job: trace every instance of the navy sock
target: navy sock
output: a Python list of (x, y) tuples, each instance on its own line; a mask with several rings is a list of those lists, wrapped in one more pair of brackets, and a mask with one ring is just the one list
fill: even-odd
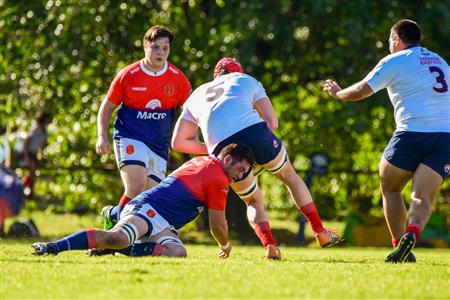
[(75, 233), (69, 236), (67, 236), (59, 240), (53, 242), (49, 242), (48, 245), (57, 253), (64, 251), (73, 250), (80, 250), (92, 248), (95, 248), (94, 230), (90, 229), (91, 230), (86, 230)]
[(135, 257), (144, 256), (152, 256), (155, 246), (159, 244), (152, 242), (146, 242), (144, 243), (136, 243), (131, 245), (124, 249), (119, 250), (115, 250), (118, 252), (125, 255), (130, 256), (137, 256)]
[(120, 205), (118, 205), (111, 209), (110, 215), (110, 219), (114, 222), (117, 223), (119, 219), (122, 208)]

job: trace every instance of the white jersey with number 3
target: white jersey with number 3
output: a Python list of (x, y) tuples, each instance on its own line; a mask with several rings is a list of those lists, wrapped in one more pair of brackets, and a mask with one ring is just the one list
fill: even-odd
[(183, 106), (182, 118), (195, 123), (200, 127), (209, 153), (212, 153), (217, 144), (237, 132), (257, 123), (263, 122), (263, 120), (255, 110), (254, 107), (255, 102), (267, 97), (266, 93), (261, 83), (249, 75), (236, 72), (219, 76), (214, 80), (208, 83), (202, 85), (193, 92)]
[(380, 61), (377, 65), (364, 79), (375, 93), (376, 92), (386, 87), (394, 109), (395, 119), (398, 131), (433, 132), (450, 132), (450, 93), (449, 89), (450, 81), (450, 70), (448, 64), (438, 55), (418, 45), (409, 48), (387, 56)]

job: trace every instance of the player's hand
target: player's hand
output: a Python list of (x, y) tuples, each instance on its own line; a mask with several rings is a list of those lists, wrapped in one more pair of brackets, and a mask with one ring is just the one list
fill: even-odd
[(334, 98), (339, 99), (337, 95), (337, 92), (341, 91), (342, 89), (337, 83), (336, 81), (329, 79), (327, 79), (324, 83), (323, 91), (329, 92), (327, 93)]
[(229, 244), (228, 242), (227, 247), (222, 248), (221, 246), (221, 249), (218, 254), (218, 257), (222, 259), (228, 258), (232, 249), (232, 247), (230, 243)]
[(109, 153), (111, 150), (111, 145), (108, 138), (98, 137), (96, 147), (96, 153), (100, 155)]

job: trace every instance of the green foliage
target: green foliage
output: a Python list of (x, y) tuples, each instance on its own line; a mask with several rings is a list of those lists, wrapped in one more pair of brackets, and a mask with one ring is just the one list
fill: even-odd
[[(329, 77), (335, 78), (345, 86), (362, 78), (387, 52), (387, 41), (390, 27), (399, 19), (407, 17), (419, 21), (424, 33), (424, 45), (446, 57), (450, 57), (450, 49), (444, 45), (450, 26), (450, 10), (447, 1), (357, 1), (345, 4), (334, 0), (312, 1), (169, 1), (52, 0), (22, 1), (0, 0), (0, 125), (7, 127), (10, 132), (27, 129), (37, 111), (45, 109), (57, 116), (50, 130), (49, 146), (46, 153), (49, 169), (41, 171), (45, 181), (37, 187), (46, 205), (55, 204), (57, 210), (82, 211), (87, 207), (96, 209), (104, 204), (116, 202), (121, 192), (118, 172), (101, 170), (105, 164), (114, 165), (114, 156), (100, 157), (95, 153), (97, 111), (113, 77), (119, 69), (143, 56), (142, 35), (153, 24), (164, 24), (174, 31), (176, 39), (169, 59), (186, 73), (194, 88), (211, 79), (214, 63), (223, 55), (238, 57), (247, 71), (262, 82), (271, 98), (280, 119), (279, 135), (287, 147), (292, 160), (302, 173), (308, 166), (308, 156), (317, 151), (327, 152), (332, 158), (329, 177), (316, 178), (312, 191), (322, 211), (329, 215), (343, 215), (363, 198), (376, 205), (380, 198), (376, 171), (379, 158), (394, 128), (391, 105), (384, 91), (361, 103), (340, 103), (327, 97), (321, 90), (321, 81)], [(289, 206), (287, 194), (275, 183), (263, 178), (260, 183), (270, 195), (269, 207), (284, 209)]]
[(397, 265), (385, 264), (383, 260), (389, 249), (359, 248), (333, 249), (281, 248), (286, 258), (278, 262), (259, 259), (262, 254), (262, 247), (235, 246), (229, 259), (223, 260), (217, 259), (218, 246), (187, 246), (188, 258), (182, 259), (150, 257), (134, 259), (122, 256), (87, 257), (82, 251), (60, 253), (58, 256), (35, 257), (30, 254), (29, 242), (5, 241), (0, 246), (3, 275), (1, 279), (2, 288), (0, 294), (1, 299), (59, 299), (67, 297), (81, 299), (107, 299), (112, 298), (125, 299), (176, 299), (180, 298), (197, 299), (294, 299), (302, 298), (315, 299), (449, 299), (448, 278), (448, 251), (441, 249), (422, 249), (415, 251), (419, 263)]

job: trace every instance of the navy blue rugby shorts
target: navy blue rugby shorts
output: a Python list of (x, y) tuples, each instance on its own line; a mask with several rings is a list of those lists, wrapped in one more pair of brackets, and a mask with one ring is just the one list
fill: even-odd
[(450, 133), (442, 132), (434, 132), (430, 133), (426, 132), (395, 131), (393, 135), (384, 151), (383, 156), (388, 162), (397, 167), (409, 171), (414, 172), (421, 163), (428, 166), (439, 174), (444, 180), (450, 174)]
[(262, 122), (250, 126), (232, 135), (219, 143), (213, 151), (213, 154), (217, 156), (224, 147), (230, 144), (239, 142), (244, 143), (252, 149), (255, 155), (256, 164), (262, 165), (267, 163), (274, 159), (282, 149), (282, 143), (267, 126), (266, 122)]

